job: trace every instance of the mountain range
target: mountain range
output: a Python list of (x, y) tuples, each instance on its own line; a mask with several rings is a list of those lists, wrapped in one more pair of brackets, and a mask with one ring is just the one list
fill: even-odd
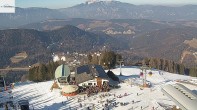
[[(83, 30), (96, 33), (104, 33), (111, 36), (131, 36), (146, 32), (173, 27), (175, 27), (179, 24), (182, 24), (180, 23), (176, 23), (176, 24), (164, 22), (165, 21), (160, 21), (141, 19), (119, 19), (101, 20), (89, 19), (77, 18), (74, 18), (70, 19), (56, 19), (46, 20), (41, 22), (33, 23), (17, 27), (20, 29), (34, 29), (43, 31), (48, 30), (55, 30), (63, 27), (66, 25), (72, 25), (77, 27)], [(179, 25), (182, 26), (184, 25)]]
[[(86, 19), (78, 18), (76, 19), (70, 19), (62, 20), (64, 19), (59, 20), (55, 19), (56, 20), (46, 20), (42, 22), (29, 24), (28, 25), (24, 25), (18, 28), (23, 28), (43, 30), (55, 30), (62, 27), (67, 24), (70, 24), (76, 26), (81, 29), (89, 32), (98, 33), (103, 33), (113, 37), (117, 38), (121, 44), (128, 44), (129, 49), (123, 49), (129, 51), (129, 54), (134, 54), (135, 56), (148, 57), (154, 57), (168, 59), (181, 63), (183, 63), (189, 66), (194, 66), (197, 62), (196, 47), (195, 42), (197, 45), (196, 38), (196, 21), (173, 21), (169, 22), (153, 20), (139, 19), (120, 19), (102, 20)], [(120, 44), (119, 47), (123, 47)]]
[(197, 38), (197, 28), (191, 27), (184, 27), (182, 28), (168, 28), (145, 33), (142, 35), (137, 36), (132, 38), (130, 45), (132, 49), (132, 53), (134, 53), (139, 56), (149, 57), (162, 58), (166, 59), (170, 59), (177, 62), (182, 63), (188, 66), (195, 66), (197, 63)]
[(29, 55), (26, 60), (21, 63), (35, 63), (40, 59), (45, 58), (46, 61), (51, 58), (51, 52), (60, 51), (66, 52), (68, 51), (72, 52), (73, 51), (85, 52), (99, 50), (102, 46), (107, 46), (116, 51), (123, 53), (126, 59), (130, 59), (129, 56), (136, 58), (136, 56), (141, 57), (154, 57), (168, 59), (191, 66), (195, 66), (197, 63), (197, 39), (196, 35), (197, 29), (197, 20), (196, 22), (197, 15), (195, 11), (197, 10), (197, 6), (193, 5), (189, 5), (177, 7), (158, 6), (146, 5), (140, 5), (138, 6), (126, 3), (115, 1), (104, 2), (103, 1), (81, 4), (71, 7), (63, 9), (32, 8), (16, 8), (16, 14), (0, 14), (1, 23), (0, 24), (0, 53), (5, 53), (0, 55), (1, 60), (0, 66), (6, 66), (12, 64), (9, 59), (18, 53), (25, 51)]
[(3, 66), (12, 65), (12, 63), (10, 59), (12, 57), (18, 53), (22, 52), (26, 52), (28, 56), (26, 60), (25, 60), (19, 63), (21, 64), (30, 65), (38, 62), (38, 61), (42, 62), (46, 62), (52, 59), (51, 53), (60, 51), (63, 52), (88, 52), (99, 48), (100, 47), (106, 46), (116, 50), (125, 48), (129, 48), (128, 47), (126, 43), (123, 47), (124, 44), (119, 47), (120, 43), (118, 40), (107, 35), (101, 35), (88, 32), (87, 32), (76, 27), (69, 25), (67, 25), (59, 29), (50, 31), (39, 31), (31, 29), (16, 29), (0, 30), (0, 40), (1, 44), (0, 49), (0, 53), (4, 53), (5, 54), (0, 54), (0, 58), (1, 60), (0, 64), (1, 68)]
[(197, 32), (197, 27), (189, 27), (185, 26), (177, 28), (173, 27), (169, 27), (157, 29), (153, 29), (148, 32), (143, 30), (139, 33), (134, 35), (118, 37), (116, 35), (115, 37), (99, 32), (90, 32), (82, 30), (76, 27), (70, 25), (66, 25), (66, 26), (52, 30), (45, 30), (39, 31), (32, 29), (12, 29), (4, 30), (0, 31), (0, 40), (2, 45), (0, 49), (2, 54), (0, 56), (3, 60), (0, 65), (4, 65), (11, 64), (10, 59), (12, 57), (17, 53), (25, 51), (29, 55), (31, 55), (27, 57), (27, 62), (24, 61), (24, 63), (36, 63), (38, 59), (42, 59), (43, 57), (47, 60), (51, 59), (51, 53), (60, 51), (63, 52), (72, 52), (76, 51), (81, 52), (86, 52), (95, 51), (100, 49), (104, 46), (108, 47), (112, 50), (120, 52), (125, 58), (127, 61), (131, 57), (135, 57), (137, 56), (142, 58), (147, 57), (151, 57), (167, 59), (172, 60), (176, 62), (185, 64), (188, 66), (195, 66), (197, 62), (197, 36), (196, 38)]
[(190, 5), (175, 7), (169, 6), (165, 6), (143, 5), (136, 5), (125, 3), (124, 3), (117, 1), (98, 1), (100, 2), (88, 3), (83, 3), (72, 7), (60, 9), (35, 8), (16, 8), (16, 13), (14, 14), (0, 14), (0, 18), (1, 20), (0, 24), (0, 28), (15, 28), (19, 26), (31, 23), (39, 22), (44, 20), (55, 19), (62, 19), (75, 18), (96, 19), (127, 19), (148, 19), (153, 20), (168, 21), (189, 20), (195, 20), (197, 17), (197, 6), (195, 5)]

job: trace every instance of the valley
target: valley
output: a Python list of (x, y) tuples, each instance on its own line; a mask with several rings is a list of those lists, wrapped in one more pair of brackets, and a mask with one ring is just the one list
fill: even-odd
[(0, 12), (0, 109), (5, 110), (196, 110), (197, 100), (197, 2), (180, 0), (164, 1), (144, 0), (56, 0), (11, 0), (16, 2), (14, 7), (15, 13)]

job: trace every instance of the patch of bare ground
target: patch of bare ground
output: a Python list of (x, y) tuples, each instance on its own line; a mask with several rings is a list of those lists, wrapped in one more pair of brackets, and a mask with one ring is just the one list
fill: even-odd
[(26, 52), (21, 52), (12, 57), (10, 59), (12, 63), (17, 63), (27, 58), (27, 56), (28, 56)]
[(183, 42), (191, 47), (196, 48), (197, 48), (197, 39), (195, 38), (191, 39), (193, 40), (186, 40)]

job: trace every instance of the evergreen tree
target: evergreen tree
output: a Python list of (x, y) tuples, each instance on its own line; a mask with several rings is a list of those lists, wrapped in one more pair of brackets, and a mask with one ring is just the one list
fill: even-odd
[(156, 68), (156, 67), (155, 63), (154, 58), (150, 58), (149, 66), (152, 68)]
[(91, 63), (92, 61), (92, 55), (90, 54), (88, 54), (87, 58), (88, 56), (88, 63)]
[(189, 71), (189, 75), (193, 77), (197, 77), (197, 69), (195, 68), (190, 68)]
[(184, 75), (185, 73), (185, 68), (183, 64), (181, 64), (179, 65), (180, 69), (179, 70), (180, 74)]
[(36, 71), (37, 69), (37, 82), (39, 82), (43, 81), (42, 78), (43, 77), (41, 71), (41, 65), (38, 66), (40, 67), (37, 67)]
[(164, 71), (169, 71), (169, 60), (165, 60), (165, 66)]
[(47, 73), (48, 73), (46, 65), (42, 64), (39, 66), (40, 70), (39, 68), (41, 75), (42, 73), (41, 77), (42, 75), (42, 81), (45, 80), (47, 80)]
[[(101, 64), (108, 67), (109, 68), (114, 68), (117, 62), (117, 54), (116, 56), (115, 52), (111, 51), (107, 51), (103, 53), (103, 56), (101, 60)], [(120, 56), (119, 55), (119, 57), (120, 57)]]
[(40, 64), (39, 66), (31, 68), (29, 71), (29, 75), (27, 76), (29, 76), (29, 80), (38, 82), (42, 81), (46, 81), (49, 80), (54, 79), (55, 73), (56, 68), (60, 65), (59, 64), (58, 62), (51, 62), (53, 61), (49, 62), (48, 64)]
[(146, 65), (144, 64), (149, 65), (151, 64), (149, 64), (150, 60), (149, 58), (144, 58), (142, 62), (142, 65)]
[(157, 58), (157, 69), (161, 70), (161, 66), (162, 68), (161, 64), (162, 65), (161, 63), (161, 59)]
[(173, 66), (174, 66), (172, 61), (170, 60), (168, 60), (168, 62), (169, 66), (168, 64), (169, 72), (173, 73), (174, 71), (173, 70)]
[(35, 75), (34, 77), (34, 75), (35, 71), (34, 73), (35, 69), (35, 66), (34, 68), (30, 68), (29, 73), (29, 80), (34, 80)]

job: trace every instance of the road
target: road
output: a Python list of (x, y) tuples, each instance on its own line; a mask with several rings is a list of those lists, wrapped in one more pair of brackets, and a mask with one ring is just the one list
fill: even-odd
[(28, 67), (23, 67), (25, 68), (20, 67), (16, 68), (18, 67), (14, 68), (8, 68), (0, 69), (0, 71), (29, 71), (30, 68)]

